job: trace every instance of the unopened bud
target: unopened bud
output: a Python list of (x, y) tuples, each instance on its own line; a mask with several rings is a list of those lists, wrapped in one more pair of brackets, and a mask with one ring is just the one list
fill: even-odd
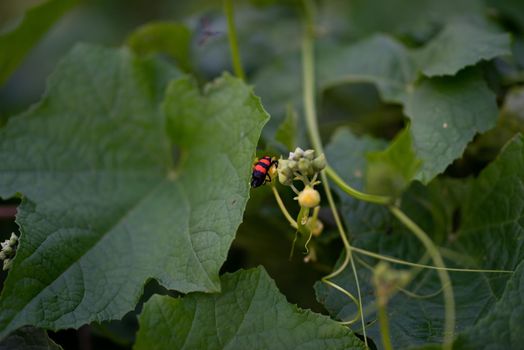
[(311, 163), (308, 159), (304, 158), (303, 158), (298, 161), (298, 170), (299, 170), (301, 174), (306, 175), (306, 176), (311, 175), (314, 173), (312, 168)]
[(3, 270), (6, 271), (11, 268), (12, 264), (12, 260), (11, 259), (7, 259), (3, 261)]
[(312, 165), (316, 173), (322, 170), (326, 167), (327, 163), (326, 164), (326, 159), (324, 155), (325, 154), (322, 154), (320, 155), (312, 161)]
[(9, 238), (9, 243), (11, 246), (15, 246), (18, 242), (18, 237), (13, 233), (12, 232), (10, 239)]
[(314, 155), (315, 151), (310, 149), (305, 151), (304, 152), (304, 158), (309, 159), (307, 160), (312, 160), (314, 159)]
[(289, 165), (289, 160), (280, 158), (278, 161), (278, 168), (281, 169), (287, 168)]
[(288, 160), (279, 160), (278, 167), (277, 169), (280, 176), (281, 172), (284, 175), (289, 178), (292, 178), (293, 176), (293, 171), (289, 166), (290, 161)]
[(5, 260), (7, 257), (4, 251), (0, 251), (0, 260)]
[(307, 186), (299, 193), (298, 197), (298, 201), (300, 205), (300, 206), (308, 208), (313, 208), (319, 205), (320, 203), (320, 195), (318, 191), (308, 186)]
[(288, 186), (292, 184), (293, 180), (292, 177), (288, 177), (284, 172), (280, 171), (278, 173), (278, 179), (281, 184), (284, 185)]
[(290, 152), (289, 157), (290, 160), (294, 160), (297, 161), (303, 157), (304, 155), (304, 151), (299, 147), (297, 147), (294, 152)]
[(317, 237), (318, 236), (322, 233), (324, 226), (323, 224), (318, 218), (313, 222), (312, 218), (309, 218), (307, 224), (313, 235), (313, 236)]
[(293, 160), (290, 160), (288, 163), (288, 168), (292, 170), (293, 171), (297, 171), (298, 169), (298, 162)]
[(6, 256), (11, 256), (12, 252), (13, 254), (13, 248), (11, 246), (7, 246), (3, 249), (3, 253), (4, 252)]

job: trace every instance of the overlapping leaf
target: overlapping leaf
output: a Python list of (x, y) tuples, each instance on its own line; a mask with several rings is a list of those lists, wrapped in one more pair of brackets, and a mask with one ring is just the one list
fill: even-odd
[[(469, 184), (462, 184), (454, 182), (436, 182), (427, 187), (413, 186), (403, 198), (403, 209), (440, 244), (446, 247), (443, 252), (447, 258), (447, 265), (474, 268), (514, 270), (524, 258), (524, 231), (520, 223), (524, 214), (524, 189), (522, 178), (524, 171), (524, 140), (519, 136), (508, 145), (497, 161), (485, 170), (478, 179)], [(441, 341), (443, 326), (443, 302), (438, 278), (433, 271), (418, 272), (416, 279), (408, 286), (410, 290), (426, 297), (414, 298), (400, 293), (391, 300), (388, 308), (393, 342), (397, 347), (404, 348), (412, 345)], [(356, 237), (352, 244), (384, 254), (416, 262), (424, 258), (424, 250), (408, 231), (379, 208), (344, 198), (343, 202), (345, 218)], [(450, 273), (455, 294), (457, 331), (464, 330), (474, 325), (487, 314), (489, 310), (501, 296), (511, 273)], [(351, 302), (335, 291), (320, 286), (318, 295), (330, 312), (340, 318), (347, 318), (354, 312)], [(366, 282), (363, 287), (368, 309), (373, 309), (372, 286)], [(362, 281), (369, 282), (370, 273), (362, 264), (359, 273)], [(351, 290), (349, 271), (346, 276), (341, 276), (339, 282)], [(373, 325), (368, 331), (379, 340), (379, 328)], [(352, 169), (347, 169), (343, 176), (350, 178)], [(461, 224), (456, 228), (458, 215)]]
[(155, 296), (146, 303), (139, 321), (140, 325), (135, 350), (148, 349), (286, 349), (294, 348), (307, 349), (364, 349), (364, 344), (348, 329), (325, 316), (290, 305), (279, 291), (264, 269), (259, 268), (225, 275), (222, 278), (222, 293), (213, 295), (195, 294), (176, 299), (166, 296)]
[[(488, 88), (479, 72), (473, 69), (467, 70), (453, 77), (416, 80), (416, 67), (407, 48), (386, 36), (375, 36), (350, 46), (326, 51), (319, 59), (319, 79), (323, 87), (328, 87), (334, 84), (357, 82), (367, 82), (375, 84), (385, 101), (402, 104), (406, 115), (411, 119), (411, 133), (416, 156), (422, 161), (422, 165), (414, 177), (426, 183), (445, 170), (447, 166), (462, 155), (466, 146), (478, 132), (484, 132), (495, 125), (497, 116), (495, 96)], [(487, 59), (506, 53), (510, 49), (506, 34), (497, 34), (493, 40), (494, 44), (486, 49), (486, 42), (471, 42), (466, 59), (462, 50), (446, 51), (450, 57), (445, 58), (448, 65), (453, 65), (455, 72), (482, 59)], [(434, 45), (432, 41), (428, 47), (439, 46), (442, 39), (437, 38)], [(430, 65), (433, 55), (427, 54), (426, 65)], [(466, 39), (453, 37), (456, 42)], [(436, 57), (434, 62), (441, 62)], [(451, 74), (449, 70), (444, 73)]]
[[(207, 86), (202, 93), (192, 79), (182, 78), (170, 83), (162, 111), (161, 104), (168, 80), (178, 75), (173, 68), (155, 61), (136, 58), (127, 51), (78, 45), (64, 60), (49, 81), (47, 92), (40, 103), (22, 115), (12, 118), (0, 133), (0, 195), (5, 198), (20, 192), (24, 197), (17, 219), (21, 232), (21, 243), (0, 299), (0, 332), (2, 336), (21, 326), (29, 324), (54, 329), (79, 326), (90, 321), (119, 318), (134, 307), (146, 280), (156, 277), (165, 287), (183, 291), (220, 291), (218, 272), (241, 219), (248, 196), (248, 181), (254, 148), (267, 115), (249, 88), (238, 80), (226, 75)], [(180, 155), (177, 165), (173, 161), (173, 143)]]
[(416, 178), (426, 183), (445, 170), (447, 166), (462, 155), (467, 145), (478, 132), (483, 132), (495, 126), (497, 115), (497, 107), (494, 94), (489, 89), (480, 75), (475, 71), (465, 71), (454, 77), (424, 80), (409, 93), (405, 107), (405, 113), (411, 118), (411, 132), (413, 139), (413, 144), (418, 158), (423, 161), (422, 166)]

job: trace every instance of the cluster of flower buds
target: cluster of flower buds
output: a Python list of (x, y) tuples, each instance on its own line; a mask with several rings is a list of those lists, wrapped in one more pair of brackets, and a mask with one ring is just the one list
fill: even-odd
[[(279, 159), (277, 168), (279, 181), (282, 185), (290, 186), (297, 195), (295, 198), (298, 202), (301, 208), (296, 220), (298, 232), (309, 236), (308, 243), (311, 236), (319, 236), (323, 229), (323, 224), (318, 218), (319, 207), (321, 200), (320, 194), (314, 187), (321, 182), (317, 180), (318, 175), (326, 166), (326, 160), (323, 154), (316, 156), (314, 150), (303, 150), (298, 147), (292, 152), (290, 152), (287, 159)], [(294, 181), (301, 181), (304, 185), (300, 192), (294, 185)], [(314, 251), (310, 249), (308, 257), (314, 259)], [(313, 208), (313, 215), (310, 214)]]
[(11, 267), (12, 263), (12, 259), (15, 255), (16, 249), (18, 242), (18, 237), (13, 233), (12, 233), (10, 238), (0, 243), (1, 247), (0, 254), (0, 261), (3, 261), (3, 270), (5, 271), (9, 269)]
[(292, 184), (293, 180), (302, 180), (306, 186), (315, 181), (310, 181), (309, 177), (312, 176), (316, 179), (317, 174), (326, 167), (326, 160), (324, 154), (315, 157), (315, 150), (302, 150), (301, 148), (297, 147), (294, 152), (290, 152), (288, 159), (280, 159), (278, 165), (278, 177), (281, 184), (289, 186)]

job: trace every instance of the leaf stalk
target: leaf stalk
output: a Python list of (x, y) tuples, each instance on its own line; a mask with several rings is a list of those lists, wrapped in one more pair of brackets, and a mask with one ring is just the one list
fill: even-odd
[(236, 29), (234, 19), (234, 9), (232, 0), (224, 0), (224, 11), (226, 15), (228, 31), (228, 37), (231, 55), (232, 61), (233, 70), (236, 76), (245, 82), (245, 74), (242, 65), (240, 55)]
[[(323, 154), (323, 149), (318, 126), (315, 103), (314, 50), (314, 3), (310, 0), (303, 0), (304, 13), (302, 45), (302, 64), (303, 86), (303, 101), (307, 128), (313, 147), (318, 154)], [(340, 218), (332, 195), (327, 176), (325, 171), (321, 171), (321, 179), (329, 205), (333, 214), (340, 236), (344, 246), (345, 254), (344, 260), (337, 270), (321, 279), (323, 282), (338, 290), (348, 296), (357, 305), (358, 311), (357, 317), (353, 320), (347, 321), (345, 324), (356, 322), (360, 317), (365, 345), (368, 349), (365, 322), (362, 312), (362, 301), (359, 282), (355, 264), (351, 254), (351, 247)], [(357, 298), (340, 286), (328, 280), (337, 276), (347, 267), (348, 263), (351, 264), (357, 291)]]

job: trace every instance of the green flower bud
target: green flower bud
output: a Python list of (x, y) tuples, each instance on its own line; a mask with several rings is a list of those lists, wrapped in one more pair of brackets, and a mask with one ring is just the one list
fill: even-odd
[(299, 147), (297, 147), (294, 152), (290, 152), (289, 157), (289, 159), (297, 161), (303, 157), (304, 155), (304, 151)]
[(319, 192), (312, 188), (308, 186), (306, 186), (300, 193), (298, 196), (298, 203), (299, 201), (300, 206), (308, 208), (313, 208), (319, 205), (320, 203), (320, 196)]
[(302, 174), (307, 176), (315, 174), (314, 173), (313, 168), (310, 161), (308, 159), (304, 158), (303, 158), (298, 161), (298, 169), (301, 173)]
[(4, 259), (3, 266), (3, 270), (6, 271), (11, 268), (12, 264), (12, 260), (10, 259), (6, 259), (5, 261)]
[(312, 165), (316, 173), (322, 170), (326, 167), (327, 163), (324, 154), (322, 154), (320, 155), (312, 161)]
[(289, 160), (280, 159), (278, 165), (278, 169), (277, 167), (278, 174), (282, 173), (288, 177), (292, 177), (293, 173), (289, 166)]
[(4, 251), (0, 251), (0, 260), (5, 260), (7, 257)]
[(13, 233), (12, 232), (10, 239), (9, 238), (9, 243), (11, 246), (15, 246), (18, 242), (18, 237)]
[(288, 164), (289, 170), (290, 168), (292, 172), (299, 170), (298, 169), (298, 162), (293, 160), (290, 160)]
[(284, 185), (288, 186), (292, 184), (293, 180), (291, 175), (291, 177), (286, 175), (283, 171), (279, 171), (278, 174), (278, 179), (281, 184)]
[(286, 168), (289, 166), (289, 160), (280, 158), (278, 161), (278, 167), (279, 169)]
[(5, 247), (2, 251), (5, 253), (6, 256), (12, 256), (10, 255), (14, 252), (12, 247), (10, 246)]
[(309, 159), (307, 160), (312, 160), (314, 159), (314, 155), (315, 151), (310, 149), (305, 151), (304, 152), (304, 158)]

